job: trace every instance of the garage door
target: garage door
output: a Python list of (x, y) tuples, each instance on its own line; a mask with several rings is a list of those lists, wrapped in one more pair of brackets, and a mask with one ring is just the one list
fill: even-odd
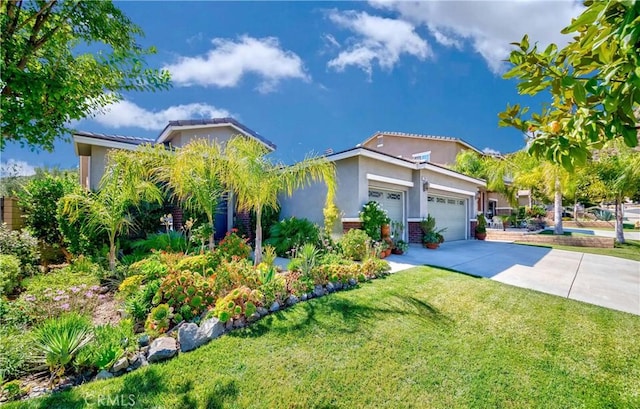
[(369, 188), (369, 199), (377, 202), (386, 210), (391, 221), (399, 222), (403, 221), (403, 210), (404, 206), (403, 201), (403, 193), (399, 191), (391, 191), (373, 188)]
[(466, 200), (460, 199), (430, 195), (428, 198), (428, 213), (436, 218), (436, 224), (438, 228), (448, 228), (443, 234), (446, 241), (461, 240), (466, 238), (466, 227), (467, 223), (466, 212)]

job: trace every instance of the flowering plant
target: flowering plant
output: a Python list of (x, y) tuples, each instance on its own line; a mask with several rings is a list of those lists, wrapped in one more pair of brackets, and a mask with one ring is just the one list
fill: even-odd
[(231, 261), (232, 257), (236, 256), (240, 258), (248, 258), (251, 252), (251, 248), (247, 243), (248, 239), (244, 237), (240, 237), (237, 233), (237, 229), (232, 229), (232, 232), (227, 232), (225, 238), (219, 243), (217, 251), (221, 253), (224, 259)]
[(378, 241), (381, 239), (381, 226), (390, 223), (390, 219), (388, 216), (387, 211), (382, 208), (378, 202), (374, 201), (370, 201), (363, 205), (362, 211), (359, 214), (362, 224), (363, 229), (365, 230), (371, 239)]

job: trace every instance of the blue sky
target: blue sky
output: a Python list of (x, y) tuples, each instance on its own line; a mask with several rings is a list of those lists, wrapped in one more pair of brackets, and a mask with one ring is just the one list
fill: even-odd
[[(525, 33), (545, 47), (550, 41), (562, 45), (569, 39), (558, 32), (583, 10), (581, 4), (571, 1), (519, 1), (515, 2), (459, 1), (419, 2), (118, 2), (119, 7), (147, 34), (139, 43), (157, 46), (158, 53), (147, 60), (151, 67), (170, 69), (174, 85), (169, 91), (126, 94), (125, 99), (102, 114), (74, 125), (79, 130), (155, 138), (168, 120), (223, 116), (232, 116), (278, 145), (276, 156), (287, 162), (298, 160), (310, 151), (321, 152), (330, 147), (336, 151), (353, 147), (379, 130), (459, 137), (480, 149), (488, 148), (504, 152), (520, 149), (525, 143), (518, 131), (498, 127), (497, 114), (509, 103), (521, 102), (537, 105), (544, 101), (523, 98), (516, 93), (515, 82), (501, 79), (511, 42), (520, 40)], [(76, 167), (77, 163), (72, 143), (59, 141), (53, 153), (34, 152), (10, 143), (1, 154), (3, 163), (19, 162), (27, 174), (36, 166)]]

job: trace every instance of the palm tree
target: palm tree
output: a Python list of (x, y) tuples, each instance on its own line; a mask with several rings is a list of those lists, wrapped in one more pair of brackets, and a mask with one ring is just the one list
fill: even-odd
[(155, 163), (154, 175), (156, 182), (165, 183), (171, 194), (179, 199), (187, 210), (197, 211), (205, 214), (210, 228), (209, 249), (214, 249), (215, 214), (221, 201), (224, 190), (220, 177), (222, 148), (217, 142), (204, 139), (197, 139), (178, 149), (173, 153), (161, 147), (147, 148), (146, 153), (152, 157), (151, 161)]
[(616, 221), (615, 226), (616, 240), (620, 243), (625, 243), (623, 224), (623, 203), (626, 197), (631, 197), (640, 191), (640, 152), (632, 150), (618, 141), (612, 143), (606, 148), (599, 152), (597, 160), (592, 165), (593, 172), (597, 175), (604, 188), (603, 191), (603, 199), (613, 200), (615, 204), (615, 215)]
[(142, 156), (132, 151), (113, 150), (108, 154), (106, 171), (100, 182), (98, 192), (86, 194), (73, 193), (62, 197), (62, 203), (63, 213), (73, 222), (79, 219), (84, 215), (88, 216), (88, 227), (95, 231), (103, 231), (107, 234), (109, 242), (109, 266), (112, 272), (116, 268), (116, 239), (120, 234), (127, 233), (134, 224), (128, 212), (131, 206), (137, 206), (144, 200), (161, 203), (163, 199), (162, 191), (150, 180), (150, 169), (144, 161)]
[(328, 197), (333, 197), (336, 185), (335, 166), (324, 157), (308, 156), (302, 161), (290, 166), (270, 160), (267, 156), (269, 150), (261, 143), (255, 139), (238, 136), (228, 141), (221, 159), (220, 173), (224, 184), (234, 195), (239, 211), (254, 211), (256, 215), (256, 231), (254, 260), (255, 264), (260, 263), (262, 255), (262, 231), (261, 220), (262, 212), (265, 207), (276, 209), (278, 205), (278, 195), (284, 193), (291, 195), (295, 190), (316, 182), (324, 181), (328, 190)]

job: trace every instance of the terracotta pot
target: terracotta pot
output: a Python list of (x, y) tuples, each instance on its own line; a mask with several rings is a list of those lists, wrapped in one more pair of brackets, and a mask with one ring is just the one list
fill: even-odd
[(387, 257), (391, 255), (392, 250), (390, 248), (386, 250), (385, 251), (385, 257)]
[(440, 246), (439, 245), (438, 243), (424, 243), (424, 247), (428, 248), (429, 249), (436, 249)]
[(389, 237), (391, 232), (391, 228), (390, 225), (386, 224), (381, 226), (381, 234), (382, 238), (387, 238)]
[(382, 259), (386, 258), (387, 254), (386, 256), (386, 251), (381, 251), (379, 254), (379, 258)]
[(402, 255), (404, 253), (401, 249), (397, 248), (395, 248), (392, 250), (392, 254), (398, 255)]
[(477, 240), (485, 240), (487, 235), (487, 232), (481, 233), (476, 232), (475, 236)]

